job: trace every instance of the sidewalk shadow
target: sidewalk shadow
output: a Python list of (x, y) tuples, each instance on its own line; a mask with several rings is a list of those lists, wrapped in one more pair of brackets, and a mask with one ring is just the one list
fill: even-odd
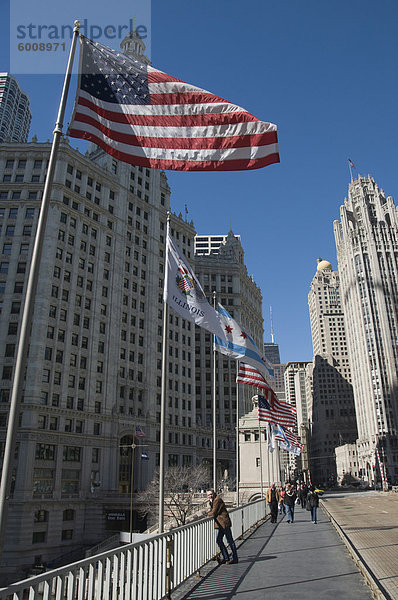
[[(234, 596), (240, 585), (255, 563), (277, 559), (278, 557), (274, 555), (260, 556), (264, 549), (269, 542), (278, 524), (273, 524), (269, 534), (256, 536), (258, 530), (254, 532), (239, 545), (239, 563), (234, 565), (218, 565), (213, 568), (182, 596), (178, 596), (179, 600), (229, 600)], [(241, 551), (248, 540), (260, 542), (256, 554), (251, 554), (246, 556)]]

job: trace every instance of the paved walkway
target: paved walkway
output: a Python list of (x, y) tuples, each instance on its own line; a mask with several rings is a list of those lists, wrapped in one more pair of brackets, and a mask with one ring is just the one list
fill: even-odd
[(171, 595), (174, 600), (250, 600), (319, 599), (370, 600), (373, 595), (364, 578), (352, 559), (343, 541), (326, 515), (320, 509), (318, 524), (314, 525), (310, 520), (310, 513), (300, 508), (296, 508), (296, 517), (294, 524), (288, 524), (284, 517), (278, 517), (278, 523), (274, 525), (267, 521), (238, 547), (239, 563), (235, 565), (217, 565), (213, 562), (203, 569), (201, 580), (192, 579)]
[(325, 508), (337, 523), (344, 535), (349, 541), (359, 559), (358, 564), (365, 574), (377, 580), (386, 598), (398, 599), (398, 493), (371, 492), (354, 493), (330, 494), (325, 496), (323, 501)]

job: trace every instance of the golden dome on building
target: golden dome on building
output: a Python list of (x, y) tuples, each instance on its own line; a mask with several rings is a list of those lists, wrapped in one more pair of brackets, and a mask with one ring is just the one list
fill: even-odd
[(318, 257), (317, 262), (317, 271), (332, 270), (332, 266), (330, 262), (322, 259)]

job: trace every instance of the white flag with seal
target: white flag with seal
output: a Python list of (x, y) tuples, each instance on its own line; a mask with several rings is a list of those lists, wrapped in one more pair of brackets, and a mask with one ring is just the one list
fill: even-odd
[(172, 238), (168, 229), (167, 235), (166, 250), (166, 258), (167, 264), (164, 291), (164, 298), (165, 302), (184, 318), (191, 321), (204, 328), (218, 337), (225, 338), (224, 333), (219, 314), (208, 302), (200, 284), (194, 273)]

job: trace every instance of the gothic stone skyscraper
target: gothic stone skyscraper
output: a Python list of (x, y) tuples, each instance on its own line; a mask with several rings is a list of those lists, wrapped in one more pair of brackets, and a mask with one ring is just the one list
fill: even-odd
[(394, 483), (398, 481), (398, 375), (398, 220), (397, 209), (391, 196), (387, 197), (371, 177), (359, 177), (349, 184), (349, 194), (340, 210), (340, 222), (336, 221), (334, 227), (340, 278), (341, 295), (345, 316), (348, 348), (350, 361), (358, 430), (357, 444), (362, 476), (370, 482), (372, 478), (372, 467), (375, 463), (375, 450), (377, 446), (386, 453), (387, 475)]
[(312, 281), (308, 297), (314, 357), (311, 367), (312, 375), (312, 405), (309, 411), (311, 421), (310, 432), (310, 465), (313, 481), (322, 485), (334, 484), (337, 475), (334, 449), (338, 446), (354, 442), (357, 436), (354, 402), (345, 330), (344, 313), (341, 305), (339, 275), (337, 271), (333, 271), (329, 261), (318, 259), (317, 271)]

